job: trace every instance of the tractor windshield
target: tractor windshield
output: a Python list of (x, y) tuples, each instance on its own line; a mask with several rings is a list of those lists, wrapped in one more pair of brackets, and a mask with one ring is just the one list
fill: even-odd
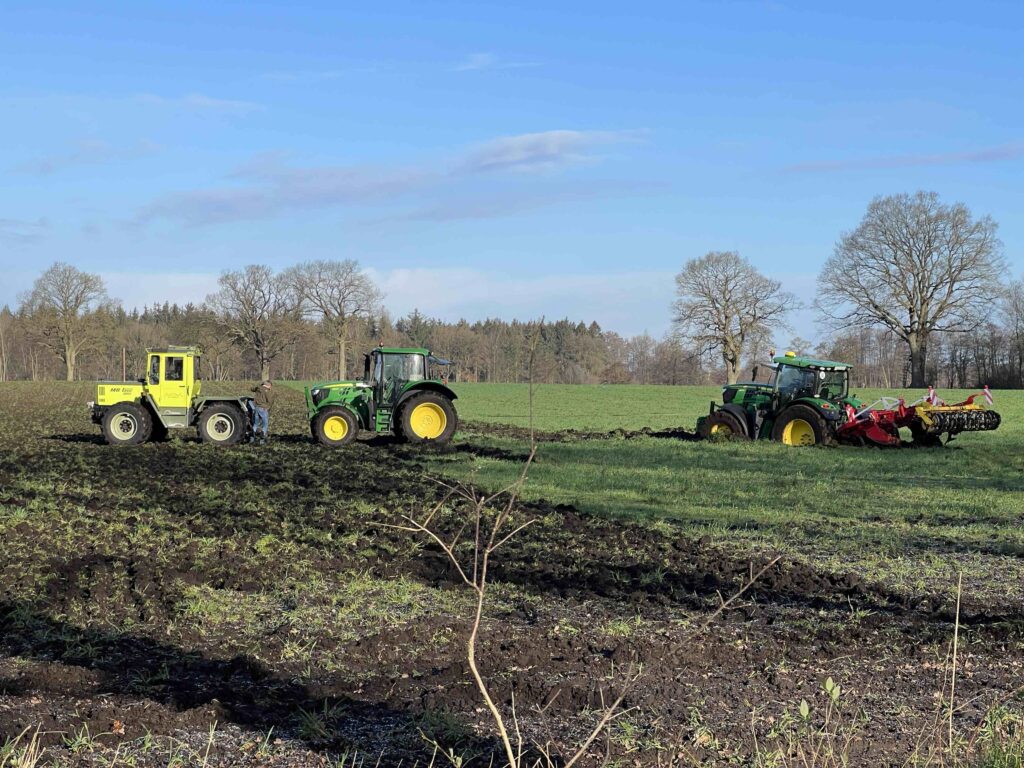
[(791, 366), (782, 366), (777, 375), (777, 388), (783, 401), (787, 401), (803, 397), (816, 397), (829, 400), (839, 400), (847, 395), (847, 371), (829, 371)]
[(385, 354), (384, 359), (384, 380), (389, 381), (393, 380), (408, 381), (422, 381), (425, 377), (423, 356), (418, 354)]
[(777, 389), (784, 402), (802, 397), (814, 396), (818, 381), (817, 372), (811, 369), (784, 365), (777, 373), (776, 382)]

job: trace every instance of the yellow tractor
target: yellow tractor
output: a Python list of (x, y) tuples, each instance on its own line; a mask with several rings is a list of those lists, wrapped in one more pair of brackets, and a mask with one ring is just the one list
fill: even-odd
[(100, 382), (97, 386), (96, 401), (88, 403), (93, 422), (99, 425), (108, 444), (121, 446), (138, 445), (148, 441), (166, 439), (170, 430), (195, 427), (203, 442), (221, 446), (231, 446), (249, 436), (251, 430), (249, 412), (251, 397), (201, 397), (201, 351), (195, 346), (169, 346), (165, 348), (147, 350), (147, 374), (135, 382)]

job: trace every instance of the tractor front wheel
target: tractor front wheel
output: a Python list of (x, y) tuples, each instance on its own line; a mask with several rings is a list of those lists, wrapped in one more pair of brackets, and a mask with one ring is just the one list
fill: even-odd
[(746, 440), (750, 439), (745, 426), (736, 415), (727, 411), (717, 410), (702, 421), (699, 434), (702, 439), (722, 440)]
[(133, 403), (126, 403), (107, 408), (102, 420), (102, 429), (104, 437), (109, 445), (130, 446), (138, 445), (147, 441), (152, 433), (152, 419), (148, 409)]
[(446, 397), (434, 392), (425, 392), (412, 397), (402, 405), (400, 416), (400, 429), (402, 438), (412, 443), (423, 443), (446, 444), (452, 439), (458, 424), (457, 414), (451, 401)]
[(812, 407), (806, 405), (796, 404), (783, 411), (776, 420), (772, 430), (772, 439), (781, 442), (786, 445), (799, 447), (830, 444), (834, 441), (832, 431), (825, 419)]
[(312, 431), (317, 440), (323, 445), (329, 447), (341, 447), (353, 441), (358, 433), (358, 425), (355, 416), (349, 409), (339, 406), (326, 407), (317, 414), (312, 423)]
[(246, 420), (240, 408), (232, 404), (224, 404), (209, 405), (199, 416), (198, 431), (202, 442), (225, 447), (237, 444), (245, 435)]

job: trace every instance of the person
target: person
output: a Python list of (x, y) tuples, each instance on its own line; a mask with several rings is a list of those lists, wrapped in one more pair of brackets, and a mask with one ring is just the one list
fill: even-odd
[(273, 385), (270, 380), (265, 380), (252, 390), (254, 394), (252, 405), (253, 409), (253, 429), (252, 442), (259, 444), (266, 444), (269, 438), (269, 414), (274, 402)]

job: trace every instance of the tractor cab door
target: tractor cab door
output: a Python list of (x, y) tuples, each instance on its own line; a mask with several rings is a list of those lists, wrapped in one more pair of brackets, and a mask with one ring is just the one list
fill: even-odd
[(186, 426), (188, 422), (188, 412), (191, 402), (191, 394), (186, 365), (191, 365), (191, 359), (183, 355), (165, 354), (152, 354), (150, 360), (148, 382), (151, 395), (162, 420), (168, 426)]
[(378, 360), (382, 360), (381, 387), (378, 402), (380, 406), (393, 408), (408, 383), (425, 380), (424, 359), (422, 355), (413, 353), (378, 354)]
[(777, 374), (775, 380), (779, 401), (779, 406), (781, 407), (798, 398), (815, 396), (818, 384), (818, 372), (812, 369), (786, 365), (782, 365)]

